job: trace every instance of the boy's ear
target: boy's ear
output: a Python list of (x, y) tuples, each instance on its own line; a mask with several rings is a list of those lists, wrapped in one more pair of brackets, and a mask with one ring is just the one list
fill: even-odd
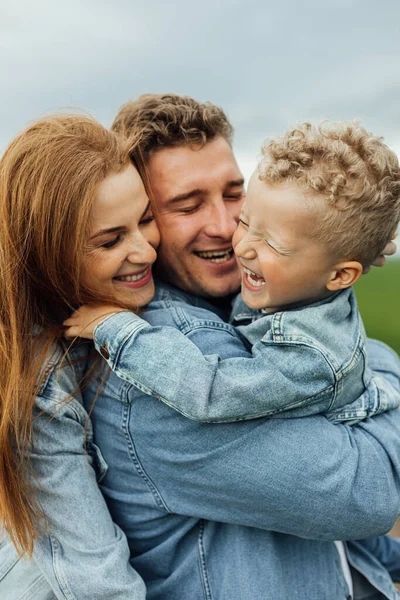
[(363, 273), (363, 267), (358, 261), (347, 261), (335, 265), (334, 269), (331, 274), (330, 278), (325, 286), (331, 291), (336, 291), (347, 288), (355, 283)]

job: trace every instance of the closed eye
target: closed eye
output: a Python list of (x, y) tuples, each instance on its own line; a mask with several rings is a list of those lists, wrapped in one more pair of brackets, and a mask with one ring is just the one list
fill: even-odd
[(289, 252), (283, 251), (279, 249), (278, 249), (269, 242), (268, 240), (264, 239), (264, 243), (277, 254), (281, 256), (289, 256), (292, 254)]
[(180, 208), (178, 209), (180, 213), (187, 214), (191, 214), (195, 212), (199, 209), (200, 205), (201, 204), (197, 204), (195, 205), (189, 206)]
[(108, 249), (113, 247), (120, 241), (121, 237), (121, 236), (119, 233), (116, 237), (109, 241), (101, 245), (101, 247)]
[(139, 225), (145, 225), (151, 223), (154, 219), (155, 218), (153, 214), (151, 214), (146, 217), (142, 218), (139, 223)]
[(225, 194), (224, 196), (226, 199), (233, 200), (240, 200), (246, 197), (246, 194), (244, 190), (243, 190), (238, 193)]

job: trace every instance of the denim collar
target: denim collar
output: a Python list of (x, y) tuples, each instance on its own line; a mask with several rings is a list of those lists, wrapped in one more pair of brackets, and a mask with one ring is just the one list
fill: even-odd
[(228, 321), (232, 308), (232, 296), (227, 297), (218, 302), (211, 302), (201, 297), (197, 296), (159, 280), (156, 280), (156, 289), (154, 298), (149, 306), (151, 308), (154, 303), (173, 298), (174, 300), (181, 301), (193, 306), (203, 308), (216, 314), (225, 321)]

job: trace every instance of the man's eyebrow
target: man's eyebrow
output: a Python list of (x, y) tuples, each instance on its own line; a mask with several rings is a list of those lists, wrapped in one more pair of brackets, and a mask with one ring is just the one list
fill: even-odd
[(227, 188), (232, 187), (243, 187), (245, 182), (244, 178), (239, 178), (241, 179), (233, 180), (228, 182), (225, 187)]
[(167, 200), (167, 204), (172, 204), (187, 200), (200, 195), (204, 193), (204, 190), (203, 190), (199, 188), (195, 188), (195, 189), (189, 191), (172, 197)]
[(90, 241), (92, 241), (106, 234), (115, 233), (113, 232), (121, 231), (122, 227), (121, 226), (117, 226), (115, 227), (103, 229), (95, 233), (90, 239)]

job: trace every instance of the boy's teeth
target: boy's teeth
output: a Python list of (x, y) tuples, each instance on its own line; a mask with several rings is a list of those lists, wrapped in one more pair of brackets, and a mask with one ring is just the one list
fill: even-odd
[(262, 287), (266, 283), (264, 279), (253, 272), (247, 268), (244, 267), (244, 271), (247, 276), (247, 278), (251, 284), (255, 287)]
[(132, 282), (137, 281), (144, 278), (147, 274), (147, 270), (143, 272), (135, 275), (120, 276), (114, 277), (120, 281), (127, 282)]
[(195, 253), (203, 259), (207, 259), (215, 263), (221, 263), (226, 261), (230, 259), (232, 255), (232, 248), (227, 250), (219, 251), (200, 251)]

